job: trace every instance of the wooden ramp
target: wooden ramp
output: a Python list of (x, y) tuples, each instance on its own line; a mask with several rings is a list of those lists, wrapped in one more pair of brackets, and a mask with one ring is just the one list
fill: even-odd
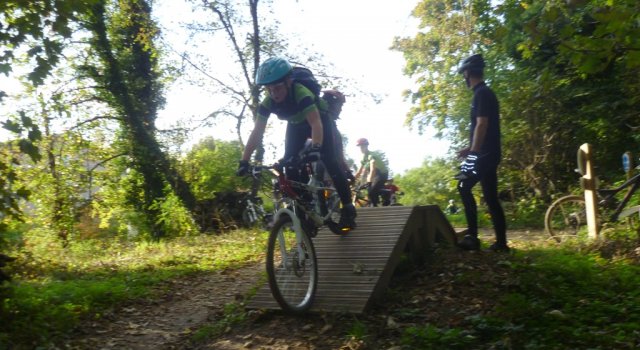
[[(384, 293), (396, 267), (405, 251), (411, 254), (421, 255), (437, 242), (443, 242), (453, 245), (456, 241), (455, 231), (437, 205), (408, 207), (402, 206), (367, 208), (359, 208), (357, 220), (358, 228), (345, 236), (337, 236), (324, 227), (314, 239), (318, 264), (319, 281), (315, 300), (311, 311), (319, 311), (361, 313)], [(268, 283), (266, 283), (249, 302), (247, 307), (254, 309), (281, 309), (271, 295)]]

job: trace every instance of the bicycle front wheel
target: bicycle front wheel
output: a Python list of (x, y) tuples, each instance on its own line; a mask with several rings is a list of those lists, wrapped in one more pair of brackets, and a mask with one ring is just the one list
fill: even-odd
[(303, 232), (298, 233), (294, 230), (292, 219), (287, 215), (282, 215), (274, 225), (269, 235), (266, 266), (269, 284), (273, 296), (283, 310), (290, 313), (299, 314), (303, 313), (311, 307), (315, 296), (318, 278), (317, 259), (313, 243), (307, 234)]
[(569, 237), (574, 237), (587, 232), (586, 206), (584, 197), (576, 195), (570, 195), (560, 198), (551, 204), (545, 215), (545, 229), (550, 236), (559, 242)]

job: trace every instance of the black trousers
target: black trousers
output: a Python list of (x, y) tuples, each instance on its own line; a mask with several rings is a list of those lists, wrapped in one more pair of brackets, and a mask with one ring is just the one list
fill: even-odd
[(498, 182), (497, 177), (497, 168), (500, 160), (495, 160), (480, 158), (478, 164), (478, 176), (459, 181), (458, 186), (458, 191), (464, 206), (465, 214), (468, 225), (468, 234), (477, 237), (478, 233), (477, 205), (472, 192), (473, 187), (479, 182), (481, 183), (484, 199), (488, 207), (495, 232), (496, 242), (500, 244), (506, 244), (506, 224), (504, 212), (498, 198), (498, 193), (497, 186)]
[[(321, 150), (322, 158), (325, 168), (332, 180), (344, 207), (351, 203), (350, 190), (344, 172), (341, 170), (333, 141), (334, 137), (333, 130), (327, 117), (322, 116), (323, 130), (323, 144)], [(306, 121), (298, 124), (287, 123), (287, 127), (285, 137), (285, 152), (284, 159), (288, 159), (296, 155), (303, 149), (308, 138), (311, 138), (311, 127)], [(306, 174), (302, 173), (295, 169), (288, 169), (287, 175), (290, 180), (307, 182)]]
[(384, 187), (385, 183), (388, 178), (388, 173), (382, 173), (378, 172), (372, 180), (371, 186), (368, 190), (368, 195), (370, 203), (370, 206), (377, 207), (380, 201), (381, 191)]

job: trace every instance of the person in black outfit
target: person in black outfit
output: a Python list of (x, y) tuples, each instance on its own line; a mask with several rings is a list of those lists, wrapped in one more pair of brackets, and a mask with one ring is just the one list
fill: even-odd
[(459, 151), (457, 156), (464, 159), (459, 173), (456, 177), (459, 181), (458, 190), (463, 203), (468, 226), (468, 231), (458, 245), (464, 250), (480, 250), (480, 242), (478, 238), (477, 205), (472, 193), (472, 189), (479, 181), (482, 187), (484, 199), (489, 209), (495, 232), (496, 241), (488, 248), (493, 251), (507, 252), (511, 249), (507, 246), (506, 233), (506, 223), (503, 209), (498, 199), (497, 180), (497, 168), (501, 159), (501, 139), (499, 113), (499, 104), (495, 93), (485, 84), (483, 74), (485, 63), (483, 57), (479, 54), (475, 54), (464, 60), (458, 72), (464, 76), (467, 87), (473, 90), (473, 97), (470, 116), (470, 146)]

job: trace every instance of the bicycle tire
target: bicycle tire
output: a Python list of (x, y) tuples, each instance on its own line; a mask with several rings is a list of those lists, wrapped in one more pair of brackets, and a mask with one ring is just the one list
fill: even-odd
[[(305, 232), (300, 233), (301, 243), (297, 243), (297, 234), (294, 229), (292, 219), (287, 215), (283, 215), (275, 222), (268, 239), (268, 243), (266, 267), (269, 285), (273, 296), (284, 312), (295, 314), (303, 314), (311, 307), (315, 297), (318, 279), (317, 258), (312, 240)], [(304, 253), (305, 257), (300, 260), (300, 252)]]
[(559, 243), (569, 237), (575, 237), (582, 233), (586, 233), (587, 229), (586, 210), (586, 203), (584, 197), (576, 195), (570, 195), (559, 198), (550, 205), (545, 214), (545, 231)]

